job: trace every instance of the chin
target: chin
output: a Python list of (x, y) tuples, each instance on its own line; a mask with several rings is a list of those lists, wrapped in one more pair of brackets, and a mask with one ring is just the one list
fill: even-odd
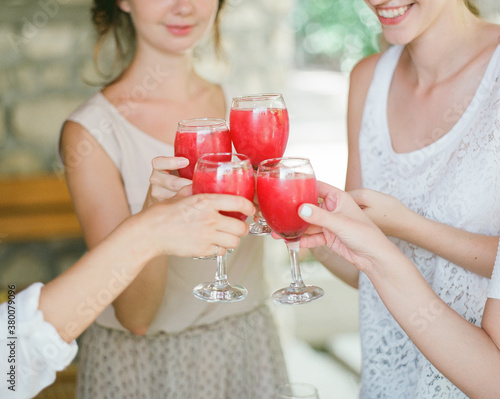
[(414, 38), (414, 37), (408, 35), (396, 34), (394, 33), (396, 32), (388, 32), (384, 31), (384, 38), (389, 44), (394, 45), (406, 45), (411, 42)]

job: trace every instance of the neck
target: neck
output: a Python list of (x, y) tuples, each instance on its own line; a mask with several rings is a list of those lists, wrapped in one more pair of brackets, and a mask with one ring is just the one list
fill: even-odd
[(179, 99), (192, 93), (194, 84), (199, 78), (194, 68), (194, 61), (192, 52), (181, 54), (148, 54), (148, 51), (138, 48), (134, 57), (130, 65), (120, 80), (126, 83), (126, 91), (133, 100), (136, 97), (142, 99), (168, 99), (172, 98)]
[(444, 12), (439, 20), (422, 34), (406, 46), (407, 60), (414, 72), (418, 84), (423, 86), (432, 85), (443, 81), (463, 68), (470, 60), (472, 55), (478, 48), (477, 38), (484, 23), (463, 8), (448, 12)]

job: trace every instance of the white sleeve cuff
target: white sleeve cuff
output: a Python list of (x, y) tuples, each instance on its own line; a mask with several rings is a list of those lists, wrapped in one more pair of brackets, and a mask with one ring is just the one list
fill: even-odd
[[(62, 370), (69, 365), (76, 355), (78, 347), (75, 341), (68, 344), (60, 336), (54, 326), (44, 320), (43, 314), (38, 308), (41, 289), (44, 284), (36, 283), (15, 295), (15, 339), (9, 339), (6, 343), (12, 343), (15, 355), (15, 371), (17, 396), (11, 397), (33, 397), (44, 388), (55, 381), (56, 372)], [(4, 309), (0, 309), (0, 319), (4, 318)], [(7, 337), (0, 336), (0, 341)], [(0, 362), (6, 360), (2, 358)]]

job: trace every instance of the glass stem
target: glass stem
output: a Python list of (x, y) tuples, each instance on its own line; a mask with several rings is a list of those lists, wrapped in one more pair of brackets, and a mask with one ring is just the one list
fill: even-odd
[(287, 248), (288, 248), (291, 266), (291, 277), (292, 281), (291, 283), (291, 287), (296, 288), (304, 288), (305, 286), (304, 282), (303, 282), (300, 270), (299, 259), (299, 241), (294, 241), (292, 242), (286, 242)]
[(227, 273), (226, 260), (227, 254), (217, 256), (217, 269), (215, 277), (215, 282), (214, 284), (218, 287), (223, 287), (228, 286)]

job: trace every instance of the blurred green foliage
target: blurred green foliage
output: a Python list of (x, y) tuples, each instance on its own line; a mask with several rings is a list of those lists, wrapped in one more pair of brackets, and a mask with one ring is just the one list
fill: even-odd
[(363, 0), (296, 0), (296, 8), (291, 20), (296, 32), (296, 65), (300, 68), (324, 68), (333, 69), (345, 72), (349, 72), (358, 60), (368, 55), (380, 51), (379, 38), (381, 31), (379, 21)]

